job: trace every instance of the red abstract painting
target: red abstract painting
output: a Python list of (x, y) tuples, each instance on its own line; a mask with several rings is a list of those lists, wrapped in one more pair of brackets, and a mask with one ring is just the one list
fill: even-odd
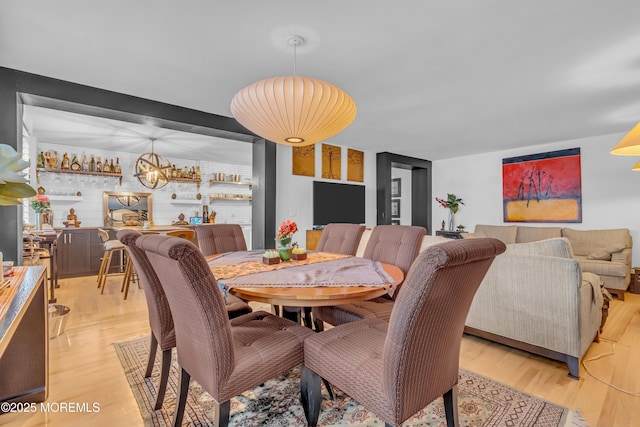
[(569, 149), (524, 156), (503, 159), (503, 210), (505, 222), (582, 222), (581, 209), (581, 181), (580, 148)]

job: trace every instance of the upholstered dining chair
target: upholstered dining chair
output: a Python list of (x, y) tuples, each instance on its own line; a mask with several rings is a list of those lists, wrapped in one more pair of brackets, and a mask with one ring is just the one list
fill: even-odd
[[(418, 255), (423, 238), (426, 233), (426, 229), (418, 226), (388, 225), (377, 225), (372, 231), (363, 255), (366, 258), (395, 265), (399, 267), (405, 275)], [(370, 317), (381, 317), (388, 321), (394, 302), (393, 298), (380, 297), (371, 300), (336, 306), (314, 307), (312, 311), (315, 328), (321, 332), (324, 328), (324, 321), (334, 326)]]
[(237, 224), (202, 224), (196, 226), (195, 229), (199, 246), (202, 252), (205, 256), (234, 251), (242, 251), (247, 250), (247, 246), (241, 226)]
[(326, 252), (330, 252), (342, 254), (355, 255), (359, 243), (366, 226), (357, 224), (336, 223), (327, 224), (322, 233), (316, 249), (317, 251)]
[(150, 235), (138, 237), (135, 245), (146, 252), (148, 258), (156, 273), (165, 292), (173, 317), (175, 329), (178, 361), (181, 369), (179, 394), (174, 415), (174, 426), (181, 426), (191, 376), (210, 394), (218, 405), (216, 409), (216, 425), (224, 426), (228, 424), (231, 398), (293, 368), (303, 362), (303, 343), (305, 338), (315, 334), (311, 330), (295, 323), (262, 311), (254, 312), (229, 320), (224, 310), (224, 296), (201, 251), (191, 242), (171, 236)]
[(301, 398), (309, 426), (316, 426), (322, 399), (320, 379), (325, 379), (382, 419), (386, 426), (398, 426), (438, 397), (443, 396), (448, 426), (457, 425), (457, 391), (460, 345), (467, 314), (476, 291), (495, 257), (506, 250), (505, 244), (496, 239), (483, 239), (457, 240), (430, 247), (419, 255), (411, 267), (404, 283), (398, 294), (389, 323), (375, 318), (341, 325), (307, 338), (305, 342), (305, 365), (302, 371)]
[[(173, 320), (166, 296), (158, 278), (144, 251), (135, 246), (135, 242), (142, 234), (134, 230), (122, 230), (117, 233), (117, 238), (126, 248), (130, 261), (134, 266), (138, 275), (138, 279), (142, 284), (145, 294), (151, 331), (150, 353), (145, 374), (145, 378), (151, 377), (153, 369), (158, 345), (162, 352), (162, 360), (160, 380), (154, 410), (160, 409), (162, 406), (169, 374), (171, 359), (171, 353), (176, 344)], [(239, 298), (229, 295), (225, 307), (229, 318), (234, 318), (252, 312), (251, 307)]]

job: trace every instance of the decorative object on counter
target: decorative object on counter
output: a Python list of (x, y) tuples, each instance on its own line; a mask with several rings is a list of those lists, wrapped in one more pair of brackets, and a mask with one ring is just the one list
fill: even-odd
[(297, 246), (297, 243), (292, 244), (291, 242), (293, 234), (298, 231), (297, 225), (294, 221), (287, 219), (282, 222), (279, 227), (275, 238), (276, 248), (280, 252), (280, 257), (283, 261), (287, 261), (291, 258), (293, 246)]
[(458, 232), (464, 232), (465, 226), (463, 225), (458, 225), (456, 228)]
[(208, 206), (204, 205), (202, 211), (202, 223), (209, 223), (209, 219)]
[(211, 224), (215, 223), (216, 213), (217, 215), (216, 211), (212, 211), (209, 216), (208, 221), (208, 223), (212, 223)]
[(178, 221), (172, 222), (172, 225), (187, 225), (190, 224), (186, 221), (185, 220), (185, 215), (182, 213), (180, 213), (178, 217)]
[(307, 258), (307, 253), (305, 248), (300, 248), (296, 246), (292, 249), (292, 253), (291, 258), (294, 260), (306, 260)]
[(46, 195), (42, 194), (37, 194), (31, 202), (31, 206), (34, 210), (36, 214), (35, 217), (35, 230), (42, 230), (42, 218), (41, 214), (47, 211), (47, 218), (52, 220), (53, 214), (50, 208), (50, 204), (49, 199)]
[(62, 223), (67, 227), (73, 227), (77, 228), (80, 226), (81, 222), (82, 221), (78, 221), (77, 216), (74, 209), (70, 207), (69, 213), (67, 216), (67, 220)]
[[(356, 105), (351, 97), (335, 85), (321, 80), (295, 75), (296, 49), (305, 42), (300, 35), (291, 35), (287, 43), (293, 48), (294, 60), (294, 75), (281, 77), (270, 78), (256, 82), (240, 90), (233, 98), (231, 104), (232, 115), (241, 124), (253, 132), (273, 142), (291, 146), (300, 146), (311, 145), (337, 134), (349, 126), (356, 116)], [(273, 114), (274, 110), (285, 114)]]
[(271, 249), (270, 249), (266, 251), (265, 252), (262, 259), (263, 263), (269, 265), (276, 264), (280, 263), (280, 255), (279, 251)]
[(172, 199), (176, 199), (177, 197), (176, 193), (173, 193), (171, 196)]
[(444, 231), (446, 226), (446, 223), (444, 219), (441, 224), (441, 231)]
[(463, 201), (454, 194), (447, 193), (447, 200), (436, 197), (436, 201), (443, 207), (449, 209), (448, 224), (448, 231), (454, 231), (454, 214), (457, 213), (460, 204), (464, 205)]
[(36, 190), (26, 183), (25, 174), (19, 172), (23, 170), (29, 166), (29, 162), (21, 159), (21, 157), (11, 146), (4, 144), (0, 144), (0, 205), (17, 205), (22, 203), (22, 198), (28, 198), (36, 195)]
[(134, 168), (134, 175), (144, 187), (153, 189), (165, 187), (170, 180), (172, 166), (165, 158), (159, 155), (154, 152), (154, 144), (157, 138), (148, 138), (151, 142), (152, 148), (151, 152), (143, 154), (137, 159)]

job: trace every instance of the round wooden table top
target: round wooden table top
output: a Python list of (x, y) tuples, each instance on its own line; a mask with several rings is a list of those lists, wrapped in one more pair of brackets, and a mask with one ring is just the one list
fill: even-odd
[[(242, 299), (276, 305), (295, 307), (308, 307), (337, 305), (372, 299), (387, 294), (387, 290), (381, 287), (367, 286), (356, 286), (352, 287), (253, 287), (231, 288), (230, 292)], [(404, 280), (404, 274), (400, 268), (391, 264), (381, 263), (386, 273), (390, 275), (398, 285)]]

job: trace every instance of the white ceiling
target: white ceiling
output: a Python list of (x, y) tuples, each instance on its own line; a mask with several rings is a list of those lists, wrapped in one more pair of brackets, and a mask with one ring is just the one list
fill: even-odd
[(207, 0), (180, 2), (165, 0), (55, 1), (9, 0), (0, 2), (0, 65), (230, 117), (229, 101), (240, 88), (260, 79), (293, 73), (293, 55), (285, 40), (290, 33), (300, 34), (308, 43), (298, 49), (297, 73), (329, 81), (349, 93), (358, 105), (358, 116), (350, 127), (330, 140), (334, 144), (374, 151), (388, 151), (431, 160), (628, 131), (640, 120), (640, 0), (460, 0), (438, 1), (410, 0), (327, 0), (323, 1), (251, 0), (218, 2)]

